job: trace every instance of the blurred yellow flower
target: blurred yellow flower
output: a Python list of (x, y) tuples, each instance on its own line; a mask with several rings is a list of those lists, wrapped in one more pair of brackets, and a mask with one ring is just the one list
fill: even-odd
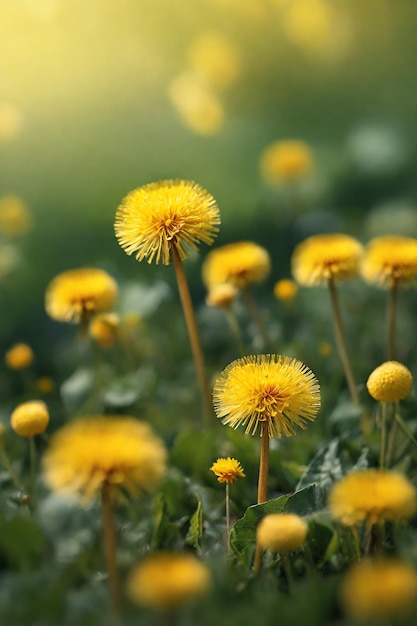
[(399, 473), (372, 469), (360, 471), (352, 472), (335, 484), (329, 498), (329, 507), (332, 515), (344, 525), (351, 526), (365, 522), (372, 525), (387, 520), (394, 521), (411, 518), (417, 510), (416, 490), (406, 477)]
[(287, 553), (300, 547), (305, 543), (308, 531), (308, 525), (300, 516), (288, 513), (279, 513), (277, 514), (269, 514), (262, 518), (257, 528), (257, 543), (265, 550), (269, 550), (273, 552)]
[(211, 586), (211, 574), (207, 566), (189, 553), (157, 552), (146, 556), (131, 572), (128, 579), (127, 588), (128, 594), (132, 601), (140, 605), (164, 611), (172, 611), (180, 607), (192, 599), (208, 592)]
[(301, 178), (309, 173), (313, 168), (313, 157), (309, 146), (304, 142), (297, 140), (283, 140), (274, 142), (265, 148), (261, 156), (260, 165), (261, 174), (265, 181), (272, 185), (285, 181), (295, 180)]
[(50, 488), (58, 492), (79, 496), (84, 501), (94, 497), (106, 484), (115, 492), (122, 488), (135, 495), (153, 490), (161, 479), (165, 471), (166, 453), (164, 445), (154, 434), (150, 426), (131, 417), (103, 416), (93, 416), (74, 420), (63, 427), (51, 437), (50, 445), (43, 458), (43, 467), (45, 479)]
[(233, 302), (237, 296), (238, 292), (237, 288), (231, 283), (221, 283), (223, 284), (214, 285), (210, 289), (207, 296), (206, 301), (207, 305), (209, 306), (221, 308), (230, 308)]
[(241, 68), (239, 54), (237, 48), (228, 37), (219, 32), (202, 32), (191, 43), (188, 49), (188, 57), (191, 67), (198, 72), (205, 76), (210, 85), (220, 89), (229, 87), (235, 83), (240, 73)]
[(89, 334), (101, 347), (110, 347), (114, 345), (117, 339), (119, 320), (119, 316), (113, 313), (105, 313), (94, 316), (89, 325)]
[(202, 275), (205, 285), (210, 289), (214, 286), (219, 284), (230, 283), (239, 289), (244, 289), (252, 282), (259, 283), (264, 281), (268, 277), (271, 266), (270, 256), (264, 248), (255, 243), (248, 241), (229, 244), (216, 248), (207, 255), (202, 268)]
[(417, 239), (399, 236), (383, 236), (372, 239), (366, 246), (361, 269), (364, 280), (369, 283), (382, 287), (390, 288), (394, 286), (401, 287), (406, 287), (415, 283), (417, 278)]
[(227, 366), (216, 380), (213, 391), (214, 407), (217, 417), (235, 429), (241, 425), (246, 427), (245, 432), (255, 434), (259, 425), (263, 422), (267, 421), (269, 437), (291, 436), (295, 434), (295, 425), (305, 430), (307, 422), (315, 419), (321, 403), (319, 384), (312, 371), (300, 361), (279, 355), (255, 355), (235, 360)]
[(50, 283), (47, 288), (45, 298), (45, 307), (49, 316), (57, 321), (70, 322), (77, 322), (89, 319), (93, 314), (109, 310), (116, 300), (118, 293), (117, 282), (104, 270), (95, 268), (80, 268), (66, 271), (57, 275)]
[(196, 133), (203, 135), (211, 135), (217, 133), (223, 124), (225, 117), (224, 107), (216, 94), (211, 91), (204, 78), (194, 73), (185, 73), (175, 78), (171, 83), (168, 90), (168, 94), (171, 102), (179, 115), (183, 123)]
[(282, 301), (287, 302), (293, 300), (297, 293), (298, 288), (295, 282), (291, 280), (287, 279), (283, 279), (276, 282), (274, 286), (274, 294), (276, 298)]
[(115, 234), (121, 246), (129, 256), (134, 252), (138, 261), (146, 259), (149, 264), (153, 261), (167, 265), (170, 263), (170, 251), (174, 246), (182, 260), (186, 258), (191, 250), (197, 250), (201, 241), (210, 245), (217, 234), (220, 221), (219, 211), (215, 199), (205, 190), (194, 182), (182, 180), (167, 180), (149, 184), (134, 190), (125, 197), (117, 210), (115, 222)]
[(5, 355), (5, 361), (7, 365), (10, 369), (25, 369), (29, 367), (32, 363), (34, 359), (34, 354), (32, 348), (28, 345), (24, 343), (17, 343), (8, 350)]
[(324, 234), (311, 236), (297, 245), (293, 253), (291, 261), (293, 275), (299, 284), (306, 286), (312, 286), (324, 284), (331, 280), (337, 282), (357, 276), (359, 272), (361, 259), (363, 251), (362, 245), (355, 239), (347, 235), (339, 233), (335, 234)]
[(32, 227), (32, 216), (24, 202), (19, 197), (12, 195), (7, 195), (0, 197), (0, 234), (8, 236), (13, 236), (22, 235), (28, 232)]
[(12, 429), (19, 435), (25, 437), (33, 437), (43, 433), (46, 429), (50, 420), (48, 409), (45, 403), (41, 401), (36, 400), (23, 403), (17, 406), (12, 413), (10, 419)]
[(370, 375), (366, 384), (369, 393), (376, 401), (394, 403), (406, 398), (409, 394), (413, 383), (413, 378), (409, 369), (401, 363), (396, 361), (387, 361), (375, 369)]
[(245, 477), (243, 469), (239, 461), (233, 458), (230, 457), (226, 458), (218, 458), (209, 469), (217, 476), (218, 482), (230, 484), (236, 481), (238, 478)]
[(382, 558), (375, 560), (366, 559), (354, 565), (345, 576), (340, 589), (340, 597), (344, 611), (349, 617), (362, 622), (380, 624), (392, 619), (399, 618), (409, 615), (417, 606), (417, 572), (412, 566), (405, 562), (395, 559)]
[(14, 105), (8, 102), (0, 102), (0, 143), (10, 141), (16, 138), (21, 131), (23, 123), (23, 119), (21, 111)]
[(38, 391), (44, 394), (47, 394), (52, 392), (55, 386), (54, 379), (49, 376), (42, 376), (37, 379), (35, 384)]

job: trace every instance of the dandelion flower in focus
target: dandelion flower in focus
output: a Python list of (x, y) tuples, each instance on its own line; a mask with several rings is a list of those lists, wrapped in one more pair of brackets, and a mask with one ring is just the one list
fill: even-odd
[(205, 284), (209, 289), (215, 285), (229, 283), (240, 289), (244, 289), (251, 283), (260, 283), (267, 279), (270, 272), (271, 264), (270, 257), (267, 250), (255, 243), (247, 241), (228, 244), (217, 248), (208, 254), (203, 264), (202, 273), (203, 280)]
[(359, 275), (360, 263), (363, 251), (362, 245), (355, 239), (345, 234), (322, 234), (309, 237), (296, 246), (292, 256), (292, 272), (298, 283), (305, 286), (312, 286), (324, 284), (330, 281), (339, 282)]
[(127, 586), (128, 594), (132, 601), (140, 605), (163, 611), (173, 611), (194, 598), (208, 592), (211, 586), (211, 574), (208, 568), (191, 554), (184, 554), (164, 552), (159, 552), (145, 557), (130, 573)]
[(291, 280), (287, 279), (283, 279), (276, 282), (274, 286), (274, 294), (276, 298), (284, 302), (288, 302), (292, 301), (297, 294), (298, 288), (295, 282)]
[(61, 493), (78, 496), (84, 501), (91, 498), (107, 486), (115, 493), (122, 488), (130, 492), (134, 495), (154, 490), (165, 472), (166, 452), (164, 445), (154, 434), (150, 426), (131, 417), (94, 416), (86, 418), (79, 418), (65, 425), (51, 437), (50, 445), (43, 458), (43, 466), (45, 479), (50, 488)]
[(48, 409), (45, 403), (41, 401), (37, 400), (23, 403), (17, 406), (12, 413), (10, 419), (12, 428), (19, 436), (31, 438), (43, 433), (46, 429), (50, 420)]
[(26, 205), (19, 197), (12, 195), (7, 195), (0, 198), (0, 233), (7, 236), (16, 236), (26, 234), (32, 227), (32, 217)]
[(395, 521), (412, 518), (417, 509), (417, 494), (415, 489), (403, 474), (393, 472), (370, 469), (351, 473), (336, 483), (329, 497), (329, 507), (332, 515), (344, 525), (351, 526), (365, 522), (371, 525), (388, 520)]
[(5, 357), (5, 361), (8, 367), (14, 370), (25, 369), (29, 367), (33, 362), (34, 358), (34, 354), (32, 348), (28, 345), (24, 343), (18, 343), (13, 346), (6, 352)]
[(373, 239), (367, 244), (361, 269), (362, 275), (365, 281), (383, 288), (402, 287), (407, 287), (413, 285), (417, 279), (417, 239), (399, 236), (381, 236)]
[(91, 321), (89, 327), (89, 334), (101, 347), (111, 347), (116, 343), (119, 323), (119, 317), (113, 313), (103, 313), (95, 316)]
[(345, 612), (350, 617), (361, 622), (386, 623), (387, 619), (397, 619), (408, 615), (417, 607), (417, 572), (411, 565), (396, 559), (381, 558), (376, 560), (367, 559), (353, 566), (345, 576), (340, 591), (341, 602)]
[(260, 165), (260, 170), (263, 178), (268, 184), (273, 185), (282, 182), (293, 181), (301, 178), (310, 173), (313, 168), (313, 157), (309, 146), (304, 142), (296, 140), (288, 140), (284, 141), (277, 141), (266, 147), (261, 156)]
[(68, 322), (76, 322), (88, 320), (93, 314), (109, 310), (113, 306), (118, 294), (117, 282), (105, 270), (93, 268), (81, 268), (66, 271), (56, 276), (47, 287), (45, 298), (45, 307), (49, 316), (57, 321)]
[(195, 182), (182, 180), (166, 180), (139, 187), (128, 194), (123, 200), (116, 213), (115, 232), (119, 243), (128, 255), (135, 254), (138, 261), (146, 259), (149, 264), (153, 261), (166, 265), (170, 264), (170, 250), (175, 247), (181, 259), (187, 258), (191, 250), (197, 250), (201, 242), (210, 245), (217, 234), (220, 221), (219, 211), (215, 199)]
[(394, 403), (404, 399), (409, 395), (413, 382), (413, 378), (409, 369), (404, 365), (396, 361), (387, 361), (375, 369), (370, 375), (366, 384), (368, 391), (375, 400), (386, 403)]
[(307, 421), (314, 421), (320, 406), (320, 389), (319, 384), (312, 371), (300, 361), (279, 355), (255, 355), (235, 360), (226, 367), (215, 382), (213, 394), (215, 411), (218, 418), (222, 419), (223, 423), (235, 429), (240, 426), (245, 427), (245, 433), (255, 434), (260, 424), (266, 422), (268, 427), (268, 437), (291, 436), (295, 434), (295, 425), (305, 430)]
[(216, 94), (213, 93), (203, 78), (197, 74), (193, 73), (186, 73), (175, 78), (171, 83), (168, 90), (169, 98), (184, 124), (197, 134), (206, 135), (212, 135), (217, 133), (223, 125), (225, 117), (225, 112), (222, 103)]
[(262, 519), (257, 528), (257, 542), (262, 549), (274, 552), (287, 553), (300, 547), (305, 543), (308, 531), (308, 525), (300, 516), (293, 514), (280, 513), (278, 514), (271, 514), (267, 515)]
[(227, 458), (218, 458), (216, 462), (214, 462), (210, 469), (216, 476), (219, 481), (217, 482), (230, 484), (234, 482), (239, 478), (245, 477), (243, 469), (239, 461), (233, 458), (229, 457)]
[(238, 52), (231, 40), (222, 33), (214, 32), (205, 32), (198, 35), (192, 42), (188, 50), (188, 56), (191, 67), (196, 71), (204, 75), (209, 83), (215, 87), (221, 89), (229, 87), (235, 83), (240, 73), (240, 61)]

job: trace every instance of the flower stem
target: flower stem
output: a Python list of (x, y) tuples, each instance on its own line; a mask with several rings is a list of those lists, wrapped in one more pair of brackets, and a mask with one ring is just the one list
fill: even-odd
[(103, 532), (103, 540), (108, 574), (112, 608), (115, 617), (120, 617), (122, 612), (122, 600), (119, 575), (116, 559), (116, 534), (113, 515), (111, 496), (111, 486), (105, 481), (102, 491), (102, 510)]
[(356, 386), (346, 346), (345, 336), (342, 321), (338, 296), (336, 288), (333, 280), (329, 278), (328, 285), (330, 294), (335, 325), (335, 329), (336, 341), (339, 353), (343, 366), (346, 379), (352, 402), (355, 405), (359, 404), (358, 396)]
[(391, 418), (391, 423), (389, 435), (388, 440), (388, 447), (386, 461), (387, 467), (389, 468), (395, 459), (395, 454), (396, 442), (398, 430), (398, 423), (396, 419), (396, 414), (399, 414), (399, 403), (397, 402), (394, 407), (394, 413)]
[(259, 332), (264, 348), (270, 345), (270, 340), (266, 328), (264, 324), (257, 306), (248, 288), (245, 288), (242, 292), (246, 306)]
[(226, 494), (225, 498), (226, 502), (226, 516), (227, 538), (227, 544), (228, 550), (230, 547), (230, 506), (229, 489), (229, 485), (230, 484), (226, 483)]
[(230, 307), (224, 309), (231, 329), (234, 336), (241, 356), (245, 355), (246, 351), (242, 337), (241, 331), (236, 317)]
[[(257, 503), (260, 504), (267, 501), (267, 496), (269, 465), (269, 436), (268, 421), (266, 420), (262, 422), (259, 474), (258, 485), (258, 494)], [(263, 550), (258, 543), (256, 546), (254, 561), (254, 571), (257, 575), (261, 566)]]
[(382, 527), (381, 523), (371, 524), (368, 521), (367, 526), (366, 555), (369, 556), (380, 554), (382, 552), (383, 542)]
[(32, 496), (33, 496), (35, 488), (36, 476), (36, 448), (35, 444), (34, 437), (30, 437), (29, 440), (30, 467), (30, 485), (29, 489)]
[(195, 316), (188, 284), (181, 259), (175, 245), (171, 249), (173, 264), (177, 281), (178, 288), (182, 305), (189, 338), (194, 361), (200, 386), (203, 396), (205, 413), (204, 414), (206, 418), (213, 413), (212, 398), (206, 375), (203, 354), (199, 338)]
[(397, 289), (397, 284), (395, 280), (392, 286), (390, 292), (388, 307), (388, 360), (394, 360), (395, 342), (395, 335), (397, 299), (398, 287)]
[(383, 470), (385, 465), (385, 454), (387, 434), (387, 427), (386, 423), (387, 419), (387, 403), (381, 403), (381, 429), (380, 452), (380, 469)]

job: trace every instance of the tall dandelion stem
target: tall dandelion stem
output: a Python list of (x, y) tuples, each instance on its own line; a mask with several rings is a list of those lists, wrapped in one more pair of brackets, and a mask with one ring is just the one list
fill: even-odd
[(383, 470), (385, 465), (385, 455), (387, 435), (387, 403), (383, 402), (381, 404), (381, 429), (380, 452), (380, 469)]
[(195, 316), (188, 284), (181, 259), (178, 251), (174, 245), (171, 250), (173, 264), (179, 292), (192, 351), (194, 361), (200, 386), (203, 396), (205, 411), (205, 415), (208, 416), (212, 413), (212, 399), (206, 375), (203, 354), (199, 338)]
[(329, 278), (328, 284), (331, 300), (335, 326), (336, 341), (339, 353), (342, 363), (352, 403), (357, 405), (359, 402), (356, 386), (346, 346), (345, 336), (342, 321), (338, 296), (334, 281)]
[(116, 558), (116, 535), (111, 498), (111, 487), (106, 481), (103, 485), (101, 493), (102, 507), (103, 535), (103, 541), (109, 580), (109, 585), (111, 597), (112, 608), (116, 617), (120, 617), (122, 612), (122, 601), (120, 581)]
[(269, 443), (268, 420), (262, 421), (261, 441), (259, 473), (258, 486), (258, 494), (257, 503), (259, 504), (268, 500), (268, 485), (269, 463)]
[(229, 549), (230, 545), (230, 508), (229, 487), (229, 483), (226, 483), (226, 493), (225, 497), (226, 505), (226, 517), (227, 539), (227, 546)]
[(391, 288), (389, 297), (388, 310), (388, 360), (394, 360), (395, 344), (395, 337), (396, 317), (397, 301), (398, 287), (396, 282), (394, 281)]

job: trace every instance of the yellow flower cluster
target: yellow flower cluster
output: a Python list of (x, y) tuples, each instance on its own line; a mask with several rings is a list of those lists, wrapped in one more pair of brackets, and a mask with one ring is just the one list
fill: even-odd
[(395, 403), (405, 398), (409, 395), (413, 382), (413, 378), (409, 369), (401, 363), (394, 361), (387, 361), (375, 369), (370, 375), (366, 383), (369, 394), (377, 401), (385, 403)]
[(218, 458), (209, 469), (217, 476), (218, 482), (230, 484), (234, 482), (239, 478), (245, 477), (243, 469), (239, 461), (233, 458), (230, 457), (226, 458)]

